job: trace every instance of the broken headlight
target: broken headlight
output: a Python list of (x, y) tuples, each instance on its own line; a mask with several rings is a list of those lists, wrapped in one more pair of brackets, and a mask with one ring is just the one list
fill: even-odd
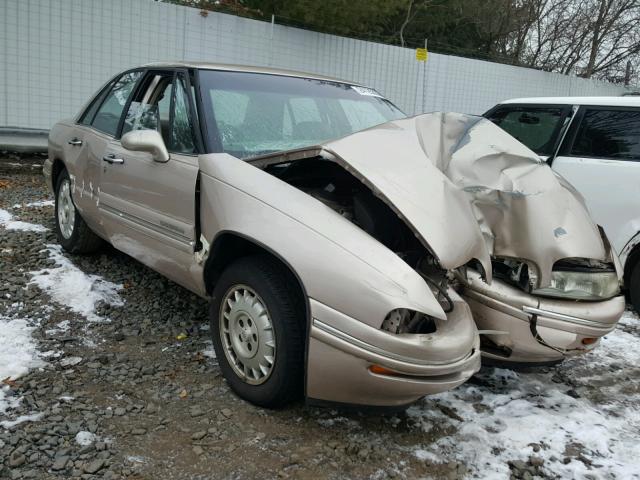
[(425, 314), (407, 309), (402, 308), (393, 310), (386, 316), (381, 328), (386, 331), (391, 333), (398, 334), (406, 333), (421, 334), (434, 333), (436, 329), (435, 319)]
[(546, 287), (533, 290), (531, 294), (550, 297), (568, 298), (579, 300), (603, 300), (611, 298), (620, 293), (618, 277), (615, 271), (600, 271), (594, 272), (561, 270), (557, 270), (552, 272), (551, 284)]
[(612, 264), (594, 260), (579, 258), (569, 258), (556, 262), (552, 272), (550, 285), (542, 288), (536, 288), (538, 281), (538, 274), (535, 266), (517, 259), (505, 258), (493, 258), (493, 273), (495, 277), (502, 279), (526, 292), (534, 295), (579, 300), (602, 300), (614, 297), (620, 293), (620, 287), (618, 278), (615, 268)]

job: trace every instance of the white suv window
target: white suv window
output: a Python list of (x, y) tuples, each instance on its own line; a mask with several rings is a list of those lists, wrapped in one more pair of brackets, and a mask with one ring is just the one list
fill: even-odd
[(566, 116), (567, 107), (563, 106), (538, 107), (534, 106), (503, 106), (488, 114), (487, 118), (539, 155), (552, 155), (555, 147), (557, 138)]
[(615, 159), (640, 161), (640, 110), (631, 110), (601, 109), (586, 109), (570, 154), (574, 156)]

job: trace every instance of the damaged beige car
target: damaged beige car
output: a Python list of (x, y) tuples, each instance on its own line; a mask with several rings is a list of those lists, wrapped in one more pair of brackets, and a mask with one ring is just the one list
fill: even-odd
[[(493, 285), (491, 257), (503, 255), (491, 218), (482, 210), (479, 183), (466, 189), (467, 173), (457, 176), (453, 151), (488, 148), (487, 137), (502, 158), (490, 168), (495, 181), (511, 151), (531, 153), (491, 123), (463, 116), (427, 115), (409, 119), (373, 89), (316, 76), (254, 68), (201, 64), (155, 64), (124, 72), (109, 81), (74, 119), (57, 123), (51, 130), (45, 172), (56, 197), (56, 232), (60, 243), (69, 252), (91, 252), (106, 241), (190, 290), (211, 300), (211, 333), (221, 370), (235, 393), (257, 404), (276, 408), (304, 395), (310, 401), (398, 407), (463, 383), (480, 368), (479, 336), (468, 304), (457, 291), (477, 269), (486, 285)], [(563, 222), (570, 254), (610, 264), (603, 241), (577, 200)], [(465, 143), (479, 127), (490, 129), (490, 136)], [(546, 265), (539, 265), (539, 288), (545, 288)], [(580, 248), (571, 247), (578, 235), (586, 235)], [(528, 157), (532, 169), (541, 167)], [(509, 219), (519, 228), (518, 217)]]

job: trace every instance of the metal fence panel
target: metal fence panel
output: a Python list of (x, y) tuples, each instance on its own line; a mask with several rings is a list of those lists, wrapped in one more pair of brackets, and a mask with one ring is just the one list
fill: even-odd
[(327, 75), (367, 84), (377, 89), (408, 113), (439, 110), (481, 113), (502, 99), (520, 96), (585, 95), (617, 95), (624, 91), (622, 87), (606, 83), (453, 56), (430, 54), (426, 65), (415, 60), (414, 50), (325, 34), (212, 12), (204, 16), (196, 9), (148, 0), (1, 0), (0, 5), (0, 63), (3, 67), (0, 73), (0, 127), (48, 128), (59, 119), (74, 115), (87, 98), (109, 77), (119, 71), (148, 62), (168, 60), (193, 60), (277, 67)]

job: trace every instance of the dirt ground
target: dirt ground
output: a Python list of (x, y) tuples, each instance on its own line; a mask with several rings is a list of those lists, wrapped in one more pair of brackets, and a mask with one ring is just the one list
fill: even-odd
[(464, 478), (637, 478), (639, 467), (640, 352), (640, 322), (630, 311), (617, 337), (601, 346), (601, 354), (570, 360), (557, 367), (521, 373), (485, 367), (473, 380), (456, 391), (423, 400), (404, 413), (387, 416), (309, 407), (301, 403), (276, 412), (255, 407), (234, 396), (221, 376), (210, 341), (206, 302), (110, 247), (93, 256), (68, 256), (56, 248), (51, 197), (37, 168), (25, 171), (6, 166), (0, 172), (0, 220), (0, 324), (9, 333), (21, 324), (31, 335), (10, 347), (0, 332), (0, 359), (2, 347), (32, 349), (29, 371), (14, 379), (6, 379), (2, 388), (5, 410), (0, 409), (0, 478), (210, 479), (281, 478), (319, 479)]

